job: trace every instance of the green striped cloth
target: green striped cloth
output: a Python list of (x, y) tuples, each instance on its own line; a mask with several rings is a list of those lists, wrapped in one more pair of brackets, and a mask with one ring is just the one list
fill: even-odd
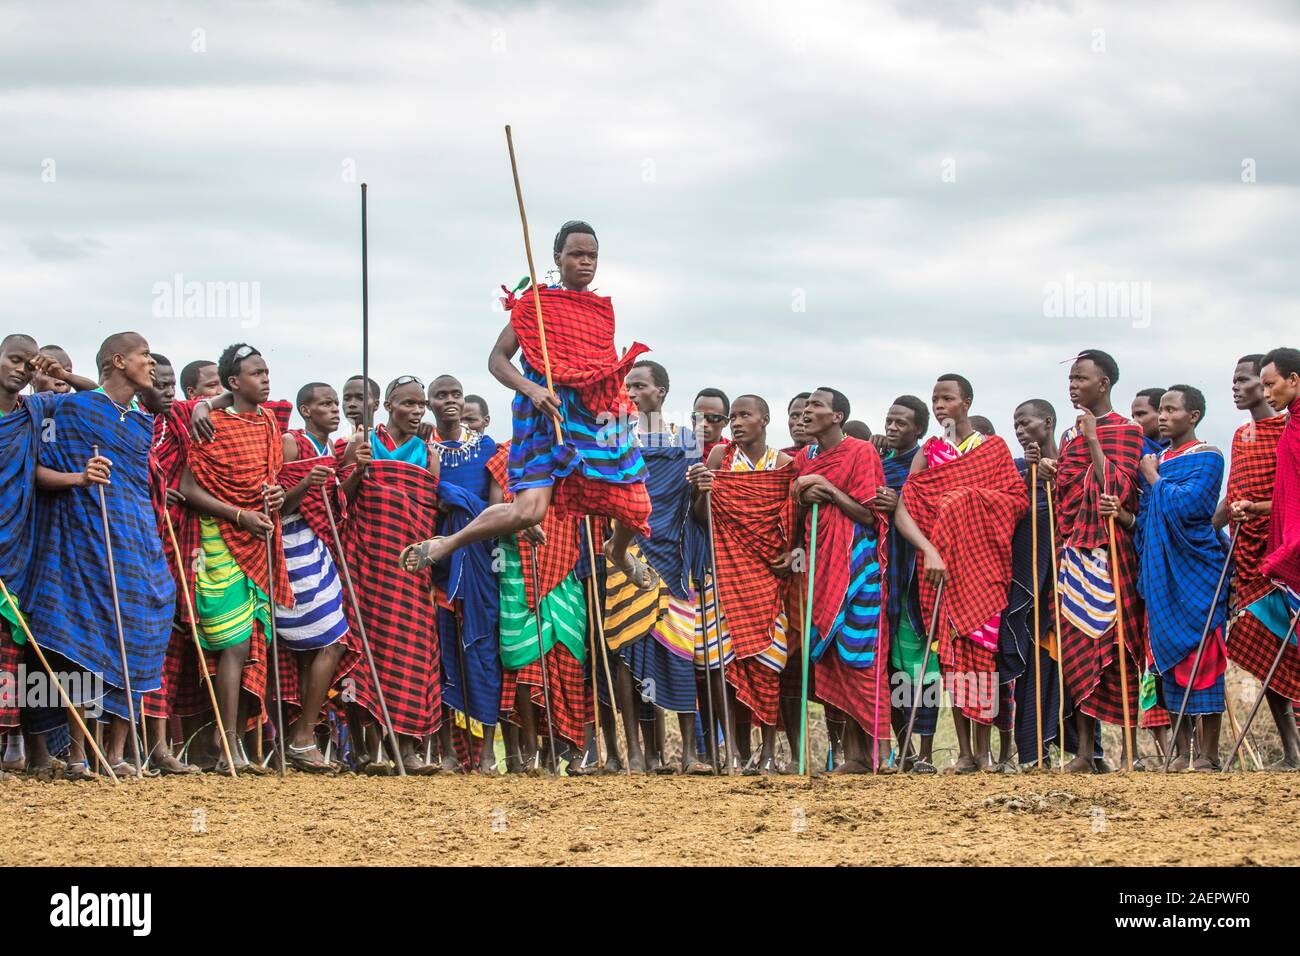
[(245, 575), (222, 538), (218, 522), (210, 516), (200, 518), (202, 557), (195, 579), (195, 608), (201, 645), (205, 650), (220, 651), (251, 639), (254, 619), (261, 621), (269, 643), (269, 603), (266, 595)]
[[(890, 657), (890, 665), (892, 670), (906, 672), (909, 683), (916, 684), (920, 675), (922, 662), (925, 658), (925, 636), (916, 633), (906, 609), (909, 596), (905, 594), (901, 606), (904, 612), (900, 613), (898, 631), (891, 636)], [(937, 651), (932, 649), (928, 659), (923, 684), (930, 684), (939, 677), (940, 667)]]
[[(527, 609), (522, 559), (516, 541), (511, 537), (500, 540), (503, 564), (499, 574), (500, 602), (499, 634), (501, 659), (504, 669), (517, 670), (539, 660), (536, 616)], [(570, 572), (541, 602), (543, 643), (548, 653), (558, 638), (580, 663), (586, 660), (585, 634), (587, 613), (583, 585), (574, 572)]]

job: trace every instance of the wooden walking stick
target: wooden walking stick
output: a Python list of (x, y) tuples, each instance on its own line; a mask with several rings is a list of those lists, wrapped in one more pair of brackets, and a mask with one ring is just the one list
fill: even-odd
[(1135, 744), (1128, 693), (1127, 670), (1127, 649), (1119, 579), (1115, 523), (1113, 515), (1108, 518), (1109, 536), (1109, 548), (1111, 567), (1111, 582), (1115, 593), (1116, 611), (1116, 637), (1119, 662), (1120, 679), (1126, 758), (1126, 770), (1133, 772), (1133, 751)]
[(558, 757), (555, 744), (552, 700), (548, 670), (545, 659), (546, 653), (543, 634), (542, 619), (542, 597), (540, 586), (536, 550), (530, 548), (531, 574), (536, 604), (535, 620), (543, 689), (543, 698), (550, 751), (551, 770), (553, 774), (558, 772)]
[(1223, 772), (1228, 772), (1235, 760), (1261, 705), (1265, 700), (1269, 685), (1278, 668), (1292, 636), (1296, 633), (1297, 625), (1300, 620), (1300, 608), (1292, 616), (1288, 629), (1281, 642), (1280, 646), (1262, 683), (1260, 693), (1255, 702), (1235, 743), (1232, 751), (1228, 760), (1224, 765)]
[[(276, 744), (279, 755), (279, 774), (283, 779), (287, 774), (287, 768), (285, 748), (285, 736), (287, 732), (284, 720), (281, 677), (278, 652), (279, 648), (275, 618), (275, 578), (273, 558), (273, 528), (265, 536), (268, 571), (268, 616), (271, 641), (271, 650), (276, 698)], [(266, 516), (272, 521), (269, 505), (264, 499), (263, 509)]]
[(810, 663), (810, 645), (813, 605), (817, 533), (819, 502), (813, 502), (811, 519), (807, 598), (804, 618), (802, 655), (800, 732), (799, 775), (811, 776), (811, 762), (808, 758), (808, 682)]
[(1052, 562), (1052, 591), (1054, 603), (1054, 632), (1057, 654), (1058, 700), (1058, 769), (1064, 769), (1065, 737), (1064, 712), (1065, 687), (1063, 673), (1063, 651), (1061, 637), (1061, 621), (1059, 580), (1055, 532), (1052, 486), (1049, 481), (1044, 487), (1048, 509), (1049, 543)]
[[(143, 761), (141, 756), (134, 700), (131, 687), (126, 647), (112, 548), (111, 532), (103, 484), (96, 484), (101, 516), (115, 623), (127, 705), (130, 737), (135, 764), (135, 774), (139, 779), (143, 779)], [(99, 450), (97, 445), (92, 447), (92, 455), (99, 458)]]
[[(908, 754), (920, 698), (924, 691), (926, 674), (932, 646), (934, 642), (940, 619), (940, 611), (946, 579), (946, 575), (940, 581), (936, 589), (935, 602), (931, 621), (924, 648), (919, 677), (913, 683), (909, 715), (901, 746), (899, 762), (900, 769), (904, 768)], [(902, 613), (908, 613), (905, 606)]]
[[(1043, 767), (1043, 729), (1041, 675), (1041, 660), (1038, 643), (1041, 635), (1040, 624), (1040, 583), (1038, 553), (1037, 495), (1038, 491), (1037, 474), (1037, 463), (1030, 463), (1031, 505), (1031, 520), (1033, 592), (1033, 637), (1031, 644), (1034, 665), (1035, 689), (1035, 708), (1037, 743), (1036, 766), (1040, 771)], [(1062, 731), (1058, 726), (1058, 735)]]
[[(537, 322), (547, 388), (553, 395), (553, 385), (546, 340), (541, 301), (531, 247), (527, 220), (524, 205), (512, 137), (511, 127), (507, 123), (505, 131), (522, 228)], [(556, 432), (556, 445), (565, 445), (559, 413), (557, 413), (552, 416)]]
[(597, 685), (595, 611), (594, 566), (584, 589), (588, 616), (586, 631), (590, 657), (590, 666), (592, 678), (592, 691), (593, 715), (596, 757), (598, 766), (604, 768), (605, 760), (601, 755), (602, 739), (602, 730), (600, 720), (600, 709)]
[[(600, 657), (606, 678), (612, 712), (615, 719), (615, 735), (616, 741), (615, 756), (622, 762), (626, 775), (631, 776), (630, 758), (625, 760), (617, 747), (619, 713), (615, 701), (615, 691), (609, 664), (607, 647), (604, 630), (604, 610), (599, 595), (596, 579), (596, 554), (590, 514), (583, 517), (585, 528), (590, 567), (590, 578), (593, 596), (593, 604), (596, 608), (597, 612), (595, 617), (600, 645)], [(597, 708), (599, 703), (596, 687), (595, 663), (593, 660), (593, 694)], [(628, 729), (625, 725), (622, 732), (626, 735), (630, 735)]]
[[(705, 492), (705, 498), (709, 551), (709, 560), (714, 609), (714, 633), (717, 638), (722, 697), (721, 706), (723, 721), (723, 732), (727, 766), (727, 775), (734, 776), (734, 745), (730, 709), (728, 700), (725, 659), (720, 628), (720, 620), (721, 610), (717, 587), (718, 574), (716, 562), (716, 551), (711, 506), (711, 492)], [(705, 646), (706, 677), (709, 677), (708, 658), (708, 625), (707, 604), (702, 604), (705, 610), (703, 622)]]
[[(1197, 648), (1190, 677), (1182, 699), (1172, 731), (1168, 751), (1165, 757), (1164, 771), (1168, 773), (1181, 725), (1184, 719), (1190, 695), (1195, 684), (1217, 605), (1230, 568), (1240, 526), (1239, 523), (1233, 530), (1229, 546), (1207, 615), (1206, 621)], [(1194, 760), (1194, 753), (1189, 756), (1189, 761)]]
[(206, 659), (197, 629), (195, 609), (190, 593), (188, 579), (169, 512), (165, 503), (162, 510), (164, 520), (173, 549), (182, 590), (189, 618), (191, 633), (198, 656), (199, 666), (214, 712), (216, 724), (221, 740), (223, 753), (227, 762), (229, 774), (232, 778), (237, 778), (234, 760), (221, 715), (212, 679), (207, 666)]
[[(380, 709), (384, 731), (387, 735), (399, 776), (406, 777), (406, 772), (401, 756), (400, 745), (389, 714), (358, 600), (328, 494), (321, 493), (337, 557), (337, 563), (342, 572), (343, 579), (352, 609), (357, 631), (375, 690)], [(365, 402), (369, 402), (368, 383)]]
[(72, 701), (66, 689), (58, 679), (31, 631), (24, 616), (20, 611), (2, 579), (0, 579), (0, 592), (19, 623), (21, 628), (74, 722), (81, 731), (85, 745), (89, 747), (100, 766), (104, 767), (109, 777), (115, 785), (120, 782), (117, 777)]

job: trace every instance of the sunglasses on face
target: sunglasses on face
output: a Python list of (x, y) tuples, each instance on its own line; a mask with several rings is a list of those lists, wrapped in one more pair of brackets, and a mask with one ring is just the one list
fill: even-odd
[(706, 421), (711, 424), (720, 424), (729, 420), (726, 415), (715, 413), (693, 413), (692, 417), (692, 421), (697, 424), (702, 421)]

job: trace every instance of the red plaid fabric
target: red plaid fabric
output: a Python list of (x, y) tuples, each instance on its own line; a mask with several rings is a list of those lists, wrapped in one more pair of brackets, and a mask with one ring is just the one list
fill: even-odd
[[(1086, 548), (1109, 546), (1108, 523), (1099, 516), (1099, 496), (1106, 491), (1118, 495), (1127, 511), (1137, 512), (1137, 465), (1142, 453), (1142, 433), (1140, 427), (1112, 411), (1097, 420), (1097, 434), (1106, 462), (1103, 476), (1095, 474), (1085, 438), (1074, 426), (1062, 435), (1057, 473), (1056, 519), (1058, 545)], [(1068, 689), (1082, 712), (1112, 724), (1123, 723), (1123, 701), (1114, 636), (1109, 633), (1096, 640), (1063, 619), (1060, 636), (1063, 670)], [(1136, 589), (1137, 559), (1132, 535), (1116, 523), (1118, 567), (1112, 569), (1119, 612), (1123, 616), (1127, 652), (1127, 688), (1130, 717), (1137, 719), (1142, 662), (1145, 658), (1145, 610)]]
[(575, 472), (556, 481), (552, 495), (551, 507), (560, 519), (580, 518), (585, 515), (613, 518), (625, 526), (643, 535), (649, 535), (648, 519), (651, 511), (651, 502), (644, 482), (620, 484), (590, 478)]
[[(558, 642), (546, 653), (547, 675), (550, 681), (551, 701), (555, 734), (579, 748), (585, 746), (585, 725), (593, 719), (583, 666), (562, 643)], [(520, 724), (517, 706), (517, 688), (521, 685), (529, 687), (531, 700), (540, 712), (539, 729), (542, 734), (546, 734), (545, 703), (540, 662), (536, 661), (516, 671), (504, 670), (500, 710), (512, 724)]]
[[(1269, 501), (1274, 497), (1274, 482), (1278, 443), (1287, 421), (1285, 414), (1243, 424), (1233, 435), (1226, 497), (1229, 502), (1240, 500)], [(1244, 608), (1267, 592), (1271, 584), (1262, 572), (1263, 562), (1268, 549), (1270, 522), (1269, 516), (1255, 515), (1238, 525), (1234, 555), (1235, 608)]]
[[(252, 730), (257, 726), (259, 719), (265, 721), (269, 715), (266, 709), (268, 674), (268, 664), (270, 652), (269, 635), (259, 619), (253, 621), (253, 632), (249, 644), (249, 657), (241, 672), (241, 698), (247, 703), (247, 717), (242, 730)], [(179, 696), (172, 708), (172, 716), (187, 716), (211, 710), (211, 705), (205, 684), (196, 682), (191, 692), (193, 696)], [(205, 654), (204, 658), (209, 673), (215, 685), (220, 654)], [(189, 663), (182, 661), (181, 676), (189, 671)], [(197, 662), (197, 651), (192, 658), (187, 651), (186, 662)], [(189, 646), (193, 648), (192, 637)]]
[[(615, 318), (611, 299), (591, 293), (561, 289), (539, 288), (552, 383), (572, 386), (589, 409), (596, 413), (607, 411), (620, 412), (632, 410), (624, 385), (627, 372), (639, 356), (649, 349), (635, 342), (620, 359), (614, 342)], [(548, 365), (543, 358), (533, 293), (530, 289), (517, 298), (510, 296), (504, 302), (525, 358), (534, 369), (544, 372)]]
[(853, 668), (844, 663), (833, 650), (829, 650), (813, 668), (816, 677), (815, 684), (810, 679), (810, 696), (852, 718), (865, 733), (875, 738), (886, 737), (890, 734), (891, 718), (889, 691), (889, 668), (880, 664), (888, 655), (885, 637), (886, 629), (882, 623), (882, 639), (876, 655), (877, 667)]
[[(165, 653), (160, 688), (143, 696), (142, 711), (145, 717), (156, 718), (167, 718), (173, 715), (172, 702), (176, 699), (178, 688), (185, 679), (183, 671), (185, 656), (185, 646), (192, 643), (192, 637), (187, 623), (182, 630), (177, 627), (173, 628)], [(191, 679), (199, 677), (192, 672)]]
[(0, 619), (0, 729), (17, 728), (20, 724), (20, 709), (16, 706), (18, 687), (17, 683), (19, 668), (23, 661), (23, 648), (13, 641), (6, 622)]
[[(1280, 640), (1251, 613), (1243, 613), (1231, 623), (1227, 643), (1230, 659), (1262, 682), (1267, 675), (1280, 645)], [(1293, 700), (1300, 700), (1300, 656), (1295, 645), (1291, 643), (1283, 654), (1277, 670), (1269, 684), (1269, 689)]]
[[(283, 461), (281, 438), (274, 419), (266, 414), (235, 415), (222, 412), (211, 416), (216, 438), (209, 442), (193, 444), (190, 449), (189, 466), (197, 481), (210, 493), (227, 504), (244, 510), (261, 511), (263, 507), (262, 485), (276, 483)], [(274, 587), (270, 581), (265, 540), (262, 536), (219, 519), (223, 539), (240, 567), (250, 580), (282, 606), (294, 607), (294, 600), (283, 562), (277, 562)], [(272, 546), (273, 553), (282, 553), (280, 527), (276, 521)]]
[[(412, 736), (423, 736), (438, 730), (441, 709), (439, 648), (431, 569), (410, 575), (398, 567), (399, 554), (408, 544), (435, 536), (438, 504), (437, 479), (424, 469), (400, 461), (376, 461), (370, 464), (357, 492), (343, 535), (345, 555), (357, 592), (372, 654), (395, 731)], [(356, 699), (377, 721), (382, 717), (369, 667), (356, 667), (352, 674)]]
[(1099, 476), (1094, 473), (1087, 441), (1077, 427), (1071, 427), (1062, 435), (1058, 460), (1056, 515), (1058, 526), (1058, 541), (1063, 545), (1084, 548), (1101, 547), (1109, 542), (1107, 522), (1099, 516), (1099, 496), (1103, 493), (1119, 495), (1124, 509), (1137, 513), (1138, 463), (1143, 453), (1141, 427), (1112, 411), (1097, 420), (1097, 435), (1105, 457), (1105, 473)]
[(1142, 729), (1154, 729), (1171, 726), (1171, 721), (1169, 711), (1155, 704), (1152, 708), (1141, 712), (1138, 725)]
[(739, 659), (761, 653), (771, 645), (774, 625), (783, 607), (789, 580), (773, 574), (770, 565), (791, 549), (794, 516), (789, 487), (796, 473), (792, 465), (769, 471), (731, 472), (735, 451), (734, 444), (726, 449), (718, 470), (713, 473), (712, 507), (717, 587), (733, 650)]
[[(997, 651), (987, 649), (968, 639), (965, 632), (943, 629), (938, 641), (938, 650), (945, 685), (954, 706), (973, 722), (984, 725), (993, 724), (998, 714), (995, 707), (999, 699)], [(947, 591), (945, 587), (945, 604), (947, 600)]]
[[(776, 726), (779, 722), (779, 709), (783, 672), (778, 672), (755, 658), (738, 658), (727, 664), (727, 682), (735, 688), (737, 701), (746, 708), (754, 721), (767, 726)], [(702, 689), (699, 698), (702, 704), (706, 699)], [(744, 723), (737, 714), (738, 722)], [(800, 665), (795, 665), (796, 673)]]
[(261, 404), (261, 408), (271, 414), (275, 421), (281, 434), (288, 432), (292, 414), (294, 410), (294, 403), (288, 400), (272, 400)]
[[(1025, 485), (1004, 440), (994, 435), (957, 459), (911, 476), (903, 487), (902, 497), (910, 516), (943, 557), (948, 569), (944, 611), (953, 628), (962, 635), (970, 635), (1006, 607), (1012, 574), (1011, 551), (1016, 525), (1028, 511), (1029, 503)], [(930, 620), (934, 608), (935, 588), (922, 572), (923, 561), (918, 554), (918, 587), (924, 622)]]
[(802, 637), (807, 596), (807, 577), (805, 573), (794, 573), (791, 577), (786, 596), (785, 608), (789, 625), (787, 629), (787, 665), (780, 675), (779, 694), (781, 698), (800, 699), (802, 692)]
[[(175, 715), (178, 701), (195, 699), (203, 690), (192, 644), (190, 607), (193, 599), (192, 580), (188, 574), (182, 577), (180, 569), (192, 567), (200, 547), (200, 529), (196, 514), (181, 504), (167, 505), (166, 491), (177, 489), (188, 461), (191, 442), (189, 423), (197, 400), (177, 400), (166, 412), (155, 417), (150, 473), (150, 487), (162, 550), (177, 590), (174, 617), (175, 625), (165, 653), (160, 689), (144, 696), (141, 709), (146, 717), (167, 718)], [(201, 712), (210, 705), (204, 694), (193, 713)], [(180, 562), (172, 543), (173, 534), (180, 549)], [(187, 602), (183, 587), (191, 597)]]
[[(847, 593), (853, 536), (853, 521), (837, 507), (828, 506), (819, 508), (816, 567), (813, 602), (813, 619), (819, 633), (828, 634)], [(872, 444), (846, 435), (835, 448), (809, 459), (808, 448), (801, 449), (795, 460), (796, 475), (819, 474), (856, 501), (864, 504), (874, 497), (876, 488), (885, 484), (883, 470), (878, 453)], [(887, 548), (888, 521), (882, 516), (876, 515), (877, 550), (882, 560), (882, 579)], [(811, 532), (811, 507), (805, 513), (805, 548), (810, 554)], [(802, 634), (802, 618), (799, 618), (798, 632)]]
[(188, 462), (191, 439), (188, 429), (191, 415), (197, 401), (176, 401), (166, 413), (155, 417), (153, 446), (151, 456), (151, 494), (155, 509), (163, 552), (177, 588), (176, 620), (187, 627), (191, 621), (188, 606), (180, 587), (190, 585), (188, 578), (182, 582), (164, 515), (165, 511), (181, 553), (181, 566), (190, 567), (201, 547), (199, 523), (195, 512), (181, 504), (166, 506), (166, 490), (179, 488), (181, 478)]
[(1300, 398), (1290, 405), (1288, 421), (1278, 441), (1268, 552), (1262, 570), (1267, 577), (1280, 581), (1294, 590), (1300, 590)]
[[(543, 596), (550, 593), (576, 566), (580, 553), (580, 520), (560, 518), (556, 508), (549, 508), (540, 526), (546, 537), (546, 546), (537, 549), (538, 580)], [(507, 501), (514, 497), (508, 490), (507, 463), (510, 447), (510, 441), (499, 445), (486, 467), (503, 492)], [(533, 547), (523, 536), (516, 536), (524, 567), (529, 569)], [(537, 610), (537, 596), (534, 592), (531, 574), (524, 574), (527, 607), (531, 610)]]

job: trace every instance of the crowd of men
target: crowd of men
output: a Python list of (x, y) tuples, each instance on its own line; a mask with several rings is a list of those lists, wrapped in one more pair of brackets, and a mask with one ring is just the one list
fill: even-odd
[[(611, 300), (591, 292), (599, 250), (593, 228), (570, 221), (555, 238), (556, 284), (507, 294), (510, 319), (489, 356), (491, 374), (514, 392), (509, 443), (488, 437), (489, 408), (453, 375), (303, 384), (293, 402), (272, 400), (267, 357), (245, 342), (179, 368), (136, 332), (108, 336), (85, 377), (62, 348), (10, 333), (0, 346), (0, 718), (4, 770), (52, 778), (290, 770), (312, 773), (784, 773), (814, 763), (834, 773), (1012, 772), (1037, 764), (1092, 774), (1116, 767), (1206, 771), (1224, 766), (1225, 680), (1229, 660), (1259, 679), (1283, 748), (1276, 770), (1300, 770), (1300, 655), (1294, 641), (1300, 577), (1300, 351), (1288, 347), (1244, 355), (1231, 370), (1232, 402), (1247, 417), (1226, 453), (1197, 437), (1208, 399), (1190, 383), (1142, 389), (1118, 412), (1119, 364), (1105, 351), (1083, 350), (1068, 369), (1069, 414), (1033, 397), (1014, 408), (1014, 446), (972, 410), (976, 389), (959, 373), (937, 375), (928, 398), (903, 394), (882, 412), (883, 431), (873, 434), (840, 390), (820, 384), (786, 402), (791, 447), (770, 446), (771, 407), (764, 396), (699, 389), (689, 424), (668, 421), (669, 372), (639, 345), (617, 351)], [(956, 758), (940, 769), (933, 750), (941, 702), (947, 699), (956, 731)], [(809, 753), (806, 700), (822, 704), (830, 750)], [(1101, 723), (1124, 727), (1119, 754), (1103, 755)], [(680, 757), (664, 744), (668, 714), (680, 729)]]

